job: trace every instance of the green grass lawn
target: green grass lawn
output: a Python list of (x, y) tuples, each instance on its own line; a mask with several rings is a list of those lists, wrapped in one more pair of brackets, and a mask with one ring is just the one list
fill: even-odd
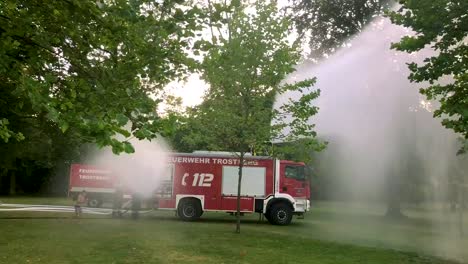
[[(431, 215), (430, 220), (427, 212), (413, 211), (406, 211), (410, 218), (403, 221), (389, 221), (382, 217), (382, 207), (363, 208), (341, 204), (321, 203), (303, 220), (294, 219), (292, 225), (284, 227), (272, 226), (265, 222), (259, 223), (255, 215), (244, 217), (241, 235), (234, 234), (234, 218), (224, 213), (206, 213), (200, 221), (192, 223), (178, 221), (172, 212), (158, 212), (147, 215), (136, 221), (128, 219), (110, 219), (102, 216), (86, 215), (81, 219), (73, 219), (70, 214), (62, 213), (0, 212), (0, 263), (256, 263), (379, 263), (455, 263), (428, 256), (435, 255), (455, 259), (464, 259), (464, 252), (468, 244), (466, 238), (448, 242), (446, 240), (453, 239), (452, 234), (438, 229), (439, 225), (446, 223), (449, 219)], [(4, 202), (33, 203), (44, 203), (49, 201), (33, 199), (0, 199)], [(56, 200), (48, 204), (65, 202)], [(439, 250), (437, 244), (444, 248)], [(452, 248), (452, 244), (459, 245)]]

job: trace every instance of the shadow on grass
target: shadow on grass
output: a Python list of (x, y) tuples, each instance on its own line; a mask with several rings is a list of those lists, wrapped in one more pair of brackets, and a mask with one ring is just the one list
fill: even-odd
[[(289, 226), (301, 226), (314, 225), (321, 222), (352, 224), (362, 224), (362, 222), (379, 225), (382, 224), (388, 225), (389, 224), (426, 226), (430, 226), (431, 222), (426, 219), (408, 217), (399, 219), (394, 219), (381, 215), (346, 214), (327, 212), (322, 212), (318, 214), (310, 214), (304, 219), (294, 219)], [(110, 216), (97, 216), (85, 215), (81, 218), (77, 218), (71, 215), (37, 215), (34, 213), (30, 212), (26, 215), (0, 215), (0, 219), (56, 219), (95, 219), (108, 220), (110, 219), (133, 220), (129, 214), (125, 214), (122, 218), (113, 218)], [(236, 220), (234, 216), (228, 217), (224, 215), (210, 215), (208, 216), (203, 216), (199, 219), (195, 221), (191, 221), (191, 223), (208, 223), (231, 224), (235, 224)], [(142, 220), (168, 221), (179, 222), (184, 222), (175, 215), (173, 214), (169, 215), (142, 215), (135, 221)], [(265, 219), (261, 220), (258, 217), (248, 216), (241, 219), (242, 224), (269, 225), (271, 224)]]
[[(305, 219), (298, 219), (294, 218), (292, 222), (289, 226), (294, 227), (310, 227), (314, 226), (318, 227), (323, 224), (355, 225), (360, 226), (364, 223), (376, 227), (383, 226), (381, 227), (397, 226), (418, 227), (418, 229), (426, 229), (430, 230), (436, 224), (435, 221), (424, 217), (414, 216), (399, 218), (392, 218), (388, 217), (383, 214), (375, 214), (359, 212), (334, 212), (317, 210), (307, 214)], [(70, 215), (48, 215), (29, 212), (27, 215), (16, 213), (4, 215), (0, 214), (0, 219), (8, 220), (33, 219), (77, 219)], [(230, 224), (235, 224), (236, 220), (234, 216), (229, 216), (221, 214), (208, 213), (203, 215), (199, 220), (192, 223), (207, 223)], [(142, 214), (139, 219), (146, 220), (184, 222), (173, 213), (159, 211), (148, 214)], [(266, 219), (260, 220), (257, 215), (248, 215), (241, 218), (242, 224), (253, 225), (271, 225)], [(103, 220), (110, 219), (114, 219), (110, 216), (94, 216), (85, 214), (81, 219), (99, 219)], [(127, 212), (122, 219), (132, 220), (130, 215)]]
[[(178, 217), (172, 216), (156, 216), (142, 217), (138, 219), (133, 219), (130, 217), (115, 218), (109, 217), (86, 217), (78, 218), (67, 216), (5, 216), (7, 217), (0, 216), (0, 221), (5, 220), (67, 220), (74, 221), (79, 220), (83, 221), (92, 220), (120, 221), (137, 222), (142, 221), (146, 222), (151, 221), (157, 222), (160, 221), (176, 223), (188, 223), (196, 225), (199, 224), (219, 224), (236, 225), (236, 219), (210, 218), (202, 218), (198, 220), (194, 221), (181, 221)], [(267, 220), (260, 221), (253, 219), (241, 219), (241, 226), (269, 226), (271, 225)], [(304, 225), (301, 223), (293, 222), (287, 226), (292, 227), (299, 227)]]
[(403, 225), (423, 227), (427, 228), (431, 228), (441, 220), (431, 219), (426, 217), (414, 216), (405, 215), (404, 217), (392, 217), (386, 216), (384, 213), (380, 214), (374, 214), (358, 212), (355, 213), (351, 212), (344, 212), (346, 213), (336, 212), (321, 211), (309, 214), (306, 221), (310, 223), (323, 222), (329, 222), (351, 224), (357, 224), (361, 225), (363, 222), (366, 223), (378, 225)]
[[(99, 216), (101, 217), (85, 216), (79, 218), (71, 216), (54, 216), (36, 215), (31, 214), (23, 216), (19, 215), (1, 216), (0, 214), (0, 220), (15, 220), (38, 219), (45, 219), (52, 220), (56, 219), (83, 220), (114, 220), (143, 221), (153, 220), (156, 221), (182, 222), (197, 223), (208, 223), (231, 224), (236, 224), (236, 218), (226, 218), (220, 217), (218, 218), (214, 216), (206, 217), (202, 217), (195, 221), (183, 221), (176, 216), (172, 215), (155, 215), (141, 216), (137, 219), (132, 219), (130, 215), (126, 215), (121, 218), (114, 218), (110, 216)], [(250, 218), (246, 219), (241, 219), (241, 224), (258, 225), (271, 225), (267, 220), (260, 221), (257, 219)], [(291, 225), (297, 224), (293, 221)]]

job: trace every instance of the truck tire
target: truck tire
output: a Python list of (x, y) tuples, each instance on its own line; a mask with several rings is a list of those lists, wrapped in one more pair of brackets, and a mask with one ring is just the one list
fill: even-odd
[(199, 201), (195, 199), (184, 199), (179, 203), (177, 212), (179, 217), (184, 221), (193, 221), (199, 219), (202, 214), (202, 211), (201, 206)]
[(290, 206), (282, 202), (280, 203), (273, 204), (270, 210), (270, 214), (268, 218), (269, 222), (275, 225), (289, 225), (291, 222), (293, 214), (292, 215), (292, 210)]
[(100, 198), (94, 197), (90, 197), (88, 200), (88, 205), (89, 207), (98, 208), (101, 206), (102, 202)]

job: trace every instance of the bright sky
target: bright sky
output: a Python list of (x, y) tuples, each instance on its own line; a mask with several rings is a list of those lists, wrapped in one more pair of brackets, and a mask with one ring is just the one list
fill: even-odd
[(183, 102), (183, 106), (187, 107), (188, 106), (194, 106), (202, 102), (202, 97), (208, 86), (203, 80), (201, 80), (199, 74), (192, 74), (187, 80), (186, 82), (182, 82), (172, 83), (168, 86), (168, 92), (174, 95), (182, 98)]

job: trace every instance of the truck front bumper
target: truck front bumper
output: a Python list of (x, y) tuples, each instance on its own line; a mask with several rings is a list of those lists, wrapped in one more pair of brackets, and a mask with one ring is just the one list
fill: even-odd
[(295, 199), (295, 213), (302, 213), (306, 212), (310, 210), (310, 201), (307, 199)]

